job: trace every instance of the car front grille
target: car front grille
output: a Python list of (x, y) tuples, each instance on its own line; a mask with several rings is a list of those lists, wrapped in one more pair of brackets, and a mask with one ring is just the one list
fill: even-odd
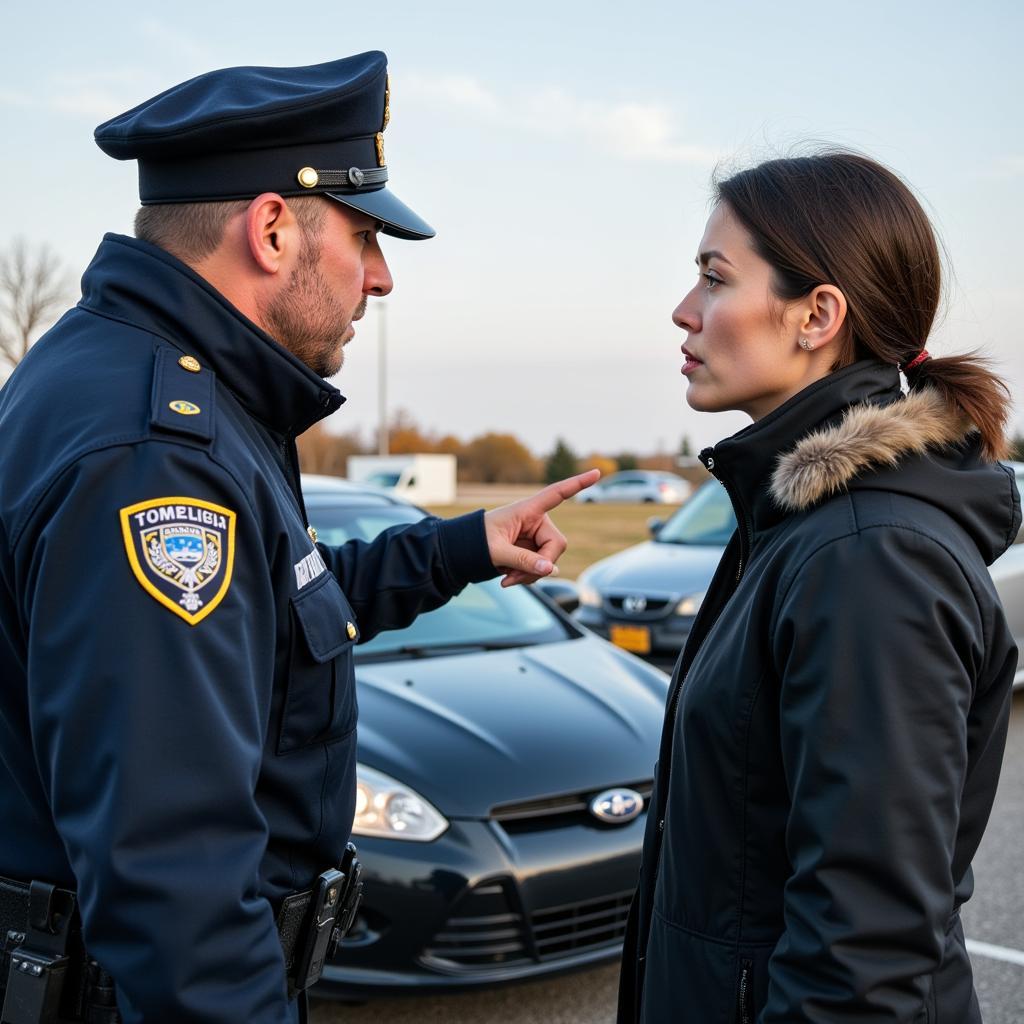
[(633, 892), (626, 891), (603, 898), (565, 905), (535, 913), (531, 920), (539, 960), (545, 961), (559, 958), (576, 952), (594, 949), (620, 942), (625, 935), (626, 923)]
[[(596, 827), (621, 827), (617, 825), (605, 825), (589, 813), (590, 802), (600, 791), (595, 790), (494, 806), (490, 813), (491, 820), (497, 822), (509, 835), (579, 824), (584, 824)], [(607, 788), (628, 788), (638, 793), (643, 797), (645, 808), (649, 801), (653, 787), (653, 780), (632, 782), (624, 786)]]
[(433, 938), (419, 959), (425, 966), (448, 973), (456, 973), (486, 970), (531, 962), (530, 940), (524, 915), (514, 910), (504, 884), (500, 880), (480, 883), (459, 901), (443, 927)]
[(512, 888), (500, 879), (480, 883), (462, 898), (445, 924), (420, 956), (422, 966), (448, 974), (467, 974), (487, 972), (536, 963), (548, 962), (615, 946), (623, 940), (632, 891), (620, 892), (579, 902), (540, 909), (529, 915), (515, 909), (516, 902)]
[(664, 613), (672, 603), (672, 597), (662, 597), (644, 596), (645, 604), (643, 610), (625, 609), (624, 604), (631, 595), (621, 595), (609, 595), (606, 599), (609, 607), (616, 612), (638, 618), (654, 617)]

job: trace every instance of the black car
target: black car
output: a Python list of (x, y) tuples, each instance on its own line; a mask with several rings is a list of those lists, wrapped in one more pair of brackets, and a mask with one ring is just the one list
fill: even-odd
[[(577, 627), (571, 618), (533, 588), (506, 588), (493, 581), (467, 587), (459, 597), (403, 630), (385, 632), (356, 649), (356, 671), (359, 706), (357, 815), (353, 832), (367, 880), (360, 915), (337, 956), (326, 969), (316, 995), (356, 998), (386, 989), (463, 988), (546, 974), (617, 957), (638, 868), (645, 813), (657, 753), (667, 682), (663, 673)], [(306, 477), (303, 485), (310, 520), (324, 543), (337, 544), (354, 537), (369, 539), (386, 527), (419, 519), (426, 513), (409, 504), (364, 487)]]
[(580, 623), (623, 648), (666, 666), (674, 661), (686, 640), (692, 623), (736, 522), (727, 492), (716, 480), (709, 480), (700, 487), (690, 500), (666, 521), (651, 519), (652, 539), (594, 563), (580, 574), (577, 582), (579, 606), (574, 615)]

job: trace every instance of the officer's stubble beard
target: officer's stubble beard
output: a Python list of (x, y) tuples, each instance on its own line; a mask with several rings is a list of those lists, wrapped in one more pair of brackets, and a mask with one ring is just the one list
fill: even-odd
[(362, 316), (366, 307), (365, 295), (355, 310), (346, 310), (341, 302), (335, 297), (320, 271), (320, 234), (304, 230), (297, 264), (286, 288), (260, 312), (267, 330), (276, 341), (305, 363), (312, 371), (327, 379), (340, 371), (344, 361), (343, 336), (352, 320)]

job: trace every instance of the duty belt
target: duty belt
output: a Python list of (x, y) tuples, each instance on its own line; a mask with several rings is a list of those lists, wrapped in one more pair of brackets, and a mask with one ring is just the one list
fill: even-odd
[[(36, 880), (27, 884), (0, 877), (0, 998), (2, 1005), (0, 1024), (59, 1024), (76, 1020), (94, 1024), (120, 1024), (113, 979), (83, 948), (75, 893)], [(282, 902), (276, 921), (283, 953), (290, 997), (314, 984), (355, 918), (362, 892), (361, 869), (351, 842), (347, 846), (340, 868), (323, 871), (311, 889), (288, 896)]]

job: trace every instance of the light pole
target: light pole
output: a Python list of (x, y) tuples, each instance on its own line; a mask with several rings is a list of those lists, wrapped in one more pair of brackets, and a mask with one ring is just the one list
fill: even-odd
[(381, 299), (376, 303), (378, 326), (378, 453), (382, 457), (389, 455), (389, 445), (387, 413), (387, 370), (386, 347), (386, 303)]

